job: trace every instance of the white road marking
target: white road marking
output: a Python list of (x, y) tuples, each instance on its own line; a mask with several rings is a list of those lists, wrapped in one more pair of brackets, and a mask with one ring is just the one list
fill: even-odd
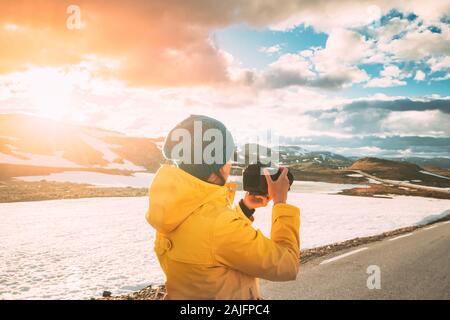
[(368, 247), (363, 247), (365, 248), (362, 248), (352, 251), (346, 253), (329, 259), (321, 262), (320, 265), (329, 263), (340, 259), (354, 254), (368, 249)]
[(391, 241), (406, 237), (410, 236), (414, 233), (409, 233), (407, 234), (401, 235), (394, 238), (388, 239), (388, 241)]
[(424, 230), (427, 230), (435, 228), (437, 225), (432, 225), (432, 226), (424, 228)]

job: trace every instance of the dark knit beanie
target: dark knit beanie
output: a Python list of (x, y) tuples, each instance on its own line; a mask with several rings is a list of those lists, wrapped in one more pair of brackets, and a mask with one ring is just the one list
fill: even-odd
[[(179, 168), (200, 179), (206, 181), (211, 174), (217, 171), (226, 164), (227, 161), (231, 159), (234, 153), (235, 145), (231, 134), (222, 122), (206, 116), (198, 115), (192, 115), (182, 121), (171, 130), (166, 138), (163, 148), (163, 153), (166, 159), (172, 160)], [(204, 150), (207, 155), (211, 153), (213, 157), (213, 161), (204, 157)], [(220, 133), (222, 139), (216, 140), (216, 135)], [(184, 139), (191, 138), (186, 142)], [(220, 151), (216, 154), (215, 149)], [(217, 148), (212, 147), (214, 144)], [(185, 150), (186, 146), (189, 150)]]

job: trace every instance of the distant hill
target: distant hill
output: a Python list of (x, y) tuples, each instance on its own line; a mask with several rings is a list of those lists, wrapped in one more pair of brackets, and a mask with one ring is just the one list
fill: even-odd
[(161, 152), (157, 145), (158, 139), (130, 137), (118, 132), (89, 127), (66, 124), (52, 120), (18, 114), (8, 115), (2, 114), (0, 118), (0, 164), (11, 166), (30, 166), (87, 170), (137, 171), (155, 171), (163, 160)]
[(322, 167), (323, 168), (342, 169), (351, 165), (354, 162), (344, 156), (330, 152), (324, 151), (316, 151), (314, 152), (309, 152), (297, 158), (293, 164), (293, 166), (298, 167), (311, 168), (315, 167), (318, 168)]
[(277, 146), (270, 148), (261, 145), (248, 143), (240, 147), (237, 152), (239, 160), (246, 159), (257, 159), (257, 155), (263, 159), (268, 155), (273, 154), (277, 156), (280, 164), (288, 166), (305, 167), (309, 167), (314, 166), (338, 169), (351, 165), (353, 161), (341, 155), (326, 151), (310, 151), (298, 146)]
[(437, 167), (446, 169), (450, 169), (450, 158), (437, 157), (435, 158), (410, 157), (409, 157), (405, 157), (401, 158), (391, 158), (391, 160), (400, 161), (404, 161), (416, 164), (422, 167)]
[[(84, 126), (74, 125), (33, 116), (16, 114), (0, 115), (0, 179), (23, 175), (39, 175), (76, 170), (128, 175), (138, 171), (155, 172), (160, 164), (166, 162), (161, 151), (162, 138), (131, 137), (119, 132)], [(447, 186), (450, 180), (444, 178), (450, 176), (450, 171), (445, 168), (450, 164), (446, 158), (425, 159), (423, 158), (402, 158), (398, 161), (375, 158), (363, 158), (357, 160), (327, 151), (309, 151), (299, 146), (283, 145), (270, 148), (253, 144), (245, 144), (238, 147), (237, 154), (240, 162), (234, 164), (232, 174), (240, 175), (244, 166), (242, 160), (248, 159), (251, 154), (255, 160), (258, 152), (261, 157), (272, 152), (277, 153), (280, 164), (289, 167), (297, 180), (320, 181), (343, 183), (366, 183), (366, 179), (353, 174), (350, 170), (360, 170), (377, 176), (384, 179), (403, 180), (435, 186)], [(405, 160), (411, 159), (412, 163)]]
[(450, 187), (450, 179), (444, 176), (441, 176), (435, 172), (430, 172), (416, 164), (403, 161), (396, 161), (371, 157), (367, 157), (355, 161), (349, 168), (349, 170), (359, 170), (383, 179), (402, 181), (407, 181), (424, 185), (440, 187)]
[(295, 146), (283, 145), (270, 148), (256, 144), (245, 144), (237, 148), (237, 153), (238, 163), (234, 163), (232, 171), (232, 175), (240, 175), (245, 165), (243, 161), (246, 160), (247, 164), (249, 159), (256, 160), (258, 154), (262, 160), (266, 155), (275, 154), (277, 157), (279, 165), (288, 167), (293, 174), (296, 180), (329, 182), (344, 183), (364, 183), (366, 179), (352, 175), (343, 169), (351, 165), (353, 161), (341, 155), (326, 151), (317, 151), (311, 152), (299, 146)]
[(259, 160), (263, 161), (274, 154), (275, 154), (275, 151), (268, 147), (259, 144), (253, 143), (247, 143), (240, 146), (237, 146), (235, 158), (234, 160), (239, 164), (247, 164), (254, 163)]
[(277, 146), (273, 148), (273, 149), (281, 154), (286, 157), (297, 157), (302, 156), (308, 153), (309, 151), (299, 146), (292, 145), (283, 145), (281, 146)]
[[(377, 158), (371, 157), (367, 157), (358, 160), (351, 165), (349, 169), (354, 170), (360, 170), (380, 177), (388, 179), (390, 176), (392, 179), (392, 172), (395, 171), (398, 175), (405, 176), (409, 174), (418, 172), (423, 169), (418, 165), (402, 161), (395, 161)], [(389, 173), (389, 177), (385, 177), (383, 176)]]

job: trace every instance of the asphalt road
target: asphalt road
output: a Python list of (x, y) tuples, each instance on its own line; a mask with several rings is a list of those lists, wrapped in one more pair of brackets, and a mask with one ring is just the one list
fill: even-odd
[[(392, 237), (381, 241), (363, 245), (315, 259), (301, 265), (297, 280), (288, 282), (277, 282), (261, 281), (261, 289), (264, 299), (450, 299), (450, 221), (436, 223), (417, 230), (411, 233)], [(373, 289), (368, 289), (368, 280), (370, 276), (369, 286)]]

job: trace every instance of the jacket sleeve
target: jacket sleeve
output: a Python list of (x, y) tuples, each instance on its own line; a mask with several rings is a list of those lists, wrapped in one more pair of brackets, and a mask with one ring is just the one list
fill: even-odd
[(276, 281), (287, 281), (295, 279), (299, 268), (300, 249), (299, 242), (300, 211), (297, 207), (287, 204), (278, 204), (273, 207), (272, 218), (271, 239), (264, 236), (260, 230), (255, 230), (251, 225), (251, 221), (243, 215), (238, 215), (230, 211), (224, 212), (218, 216), (214, 229), (213, 253), (216, 260), (220, 263), (250, 276)]

